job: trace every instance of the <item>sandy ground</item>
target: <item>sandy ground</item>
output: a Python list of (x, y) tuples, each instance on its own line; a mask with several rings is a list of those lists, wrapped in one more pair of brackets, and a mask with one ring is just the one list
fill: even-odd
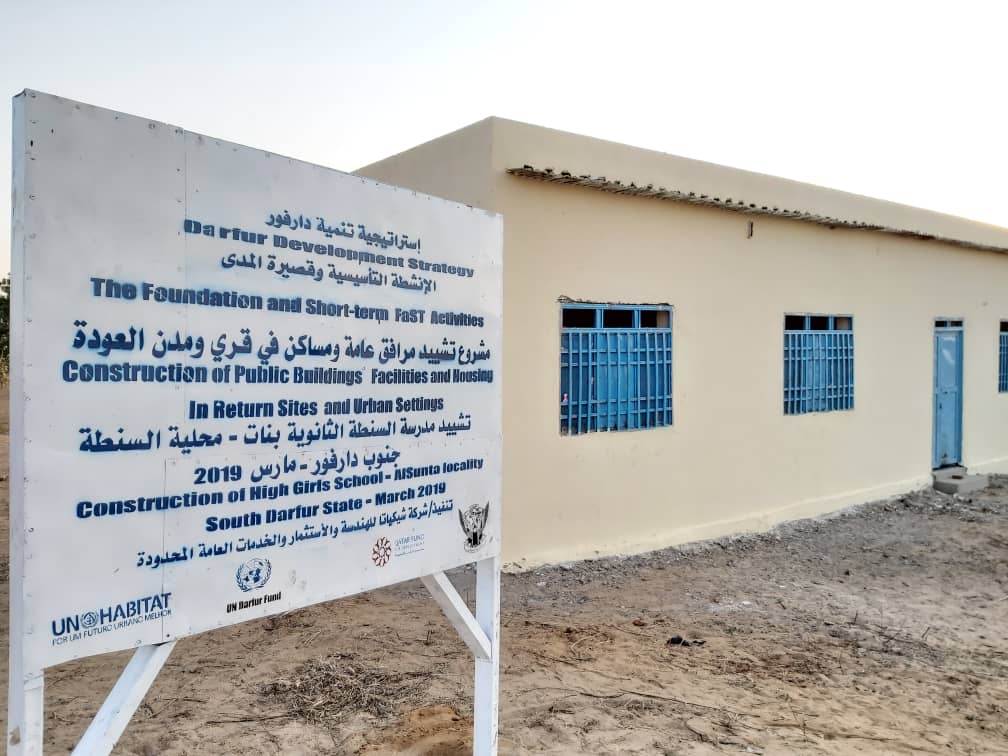
[[(804, 754), (1008, 754), (1008, 479), (1000, 478), (983, 494), (955, 499), (928, 491), (851, 510), (829, 519), (799, 522), (763, 535), (730, 539), (628, 559), (594, 561), (504, 577), (500, 753), (623, 754), (799, 753)], [(115, 750), (122, 754), (404, 754), (448, 756), (470, 752), (472, 663), (466, 651), (419, 583), (410, 584), (182, 640)], [(46, 675), (46, 753), (69, 752), (128, 659), (123, 653), (53, 667)], [(353, 710), (353, 690), (321, 690), (317, 711), (347, 702), (349, 713), (314, 724), (291, 712), (289, 695), (312, 661), (332, 657), (369, 680), (400, 673), (417, 683), (401, 694), (384, 717)], [(453, 575), (463, 595), (472, 595), (473, 573)], [(6, 544), (0, 566), (3, 612), (7, 605)], [(7, 482), (3, 483), (0, 517), (7, 524)], [(6, 461), (8, 436), (0, 434), (0, 452)], [(674, 636), (701, 643), (669, 644)]]

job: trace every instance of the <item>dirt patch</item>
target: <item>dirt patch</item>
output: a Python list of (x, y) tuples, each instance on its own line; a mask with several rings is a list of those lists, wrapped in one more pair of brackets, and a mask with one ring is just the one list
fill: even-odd
[[(995, 478), (989, 490), (963, 498), (922, 491), (759, 535), (725, 539), (633, 558), (592, 561), (506, 576), (503, 583), (500, 753), (611, 754), (799, 753), (804, 754), (1008, 754), (1008, 478)], [(182, 640), (115, 749), (118, 754), (411, 754), (415, 756), (454, 756), (471, 752), (472, 658), (418, 581)], [(69, 752), (129, 658), (125, 653), (81, 660), (49, 670), (46, 676), (46, 753)], [(452, 576), (463, 595), (474, 596), (474, 573), (463, 569)], [(0, 526), (7, 527), (6, 482), (0, 482)], [(5, 578), (6, 542), (0, 555), (0, 577)], [(0, 600), (7, 611), (6, 579)]]
[(453, 708), (446, 706), (436, 706), (409, 711), (395, 728), (380, 735), (380, 744), (365, 746), (361, 752), (367, 756), (377, 756), (391, 752), (413, 756), (470, 756), (472, 752), (472, 720), (460, 716)]

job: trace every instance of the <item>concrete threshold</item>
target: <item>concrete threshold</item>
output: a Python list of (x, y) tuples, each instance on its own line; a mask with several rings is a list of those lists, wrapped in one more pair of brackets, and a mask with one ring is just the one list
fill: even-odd
[(940, 469), (933, 471), (934, 489), (940, 492), (948, 494), (964, 494), (982, 490), (988, 486), (989, 480), (988, 476), (983, 474), (968, 474), (966, 468), (959, 466), (955, 466)]

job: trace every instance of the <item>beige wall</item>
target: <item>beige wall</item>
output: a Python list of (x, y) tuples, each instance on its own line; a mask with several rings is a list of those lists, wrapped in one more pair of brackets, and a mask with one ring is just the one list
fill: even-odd
[[(749, 217), (727, 211), (615, 195), (510, 177), (503, 170), (526, 163), (602, 173), (587, 164), (614, 165), (627, 148), (495, 119), (477, 125), (493, 127), (488, 186), (477, 193), (505, 218), (505, 471), (504, 556), (514, 567), (634, 551), (769, 526), (784, 519), (816, 514), (925, 485), (930, 481), (934, 318), (943, 315), (965, 319), (963, 459), (973, 469), (1008, 471), (1008, 394), (997, 393), (998, 322), (1008, 318), (1008, 257), (865, 231), (837, 230), (791, 220), (757, 217), (747, 239)], [(673, 427), (661, 429), (564, 437), (559, 434), (559, 303), (559, 296), (602, 302), (673, 304)], [(784, 417), (782, 408), (783, 316), (786, 311), (853, 314), (855, 335), (855, 410)], [(435, 192), (434, 183), (415, 167), (398, 172), (392, 161), (383, 161), (381, 178)], [(633, 165), (609, 177), (638, 180)], [(989, 238), (1008, 245), (1008, 231), (996, 230)], [(955, 219), (961, 232), (975, 231), (969, 222)]]
[(380, 181), (406, 187), (425, 193), (481, 208), (492, 209), (494, 202), (492, 194), (493, 184), (490, 173), (492, 136), (494, 119), (489, 118), (368, 166), (354, 172)]

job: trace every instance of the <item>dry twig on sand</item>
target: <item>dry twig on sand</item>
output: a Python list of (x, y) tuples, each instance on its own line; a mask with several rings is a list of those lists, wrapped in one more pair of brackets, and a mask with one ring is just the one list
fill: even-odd
[(371, 666), (351, 655), (338, 654), (305, 663), (292, 678), (277, 680), (262, 686), (261, 693), (268, 697), (286, 703), (292, 716), (331, 729), (349, 715), (360, 712), (369, 714), (380, 719), (385, 719), (396, 713), (402, 704), (415, 703), (421, 699), (429, 687), (433, 674), (430, 670), (411, 671), (394, 671)]

